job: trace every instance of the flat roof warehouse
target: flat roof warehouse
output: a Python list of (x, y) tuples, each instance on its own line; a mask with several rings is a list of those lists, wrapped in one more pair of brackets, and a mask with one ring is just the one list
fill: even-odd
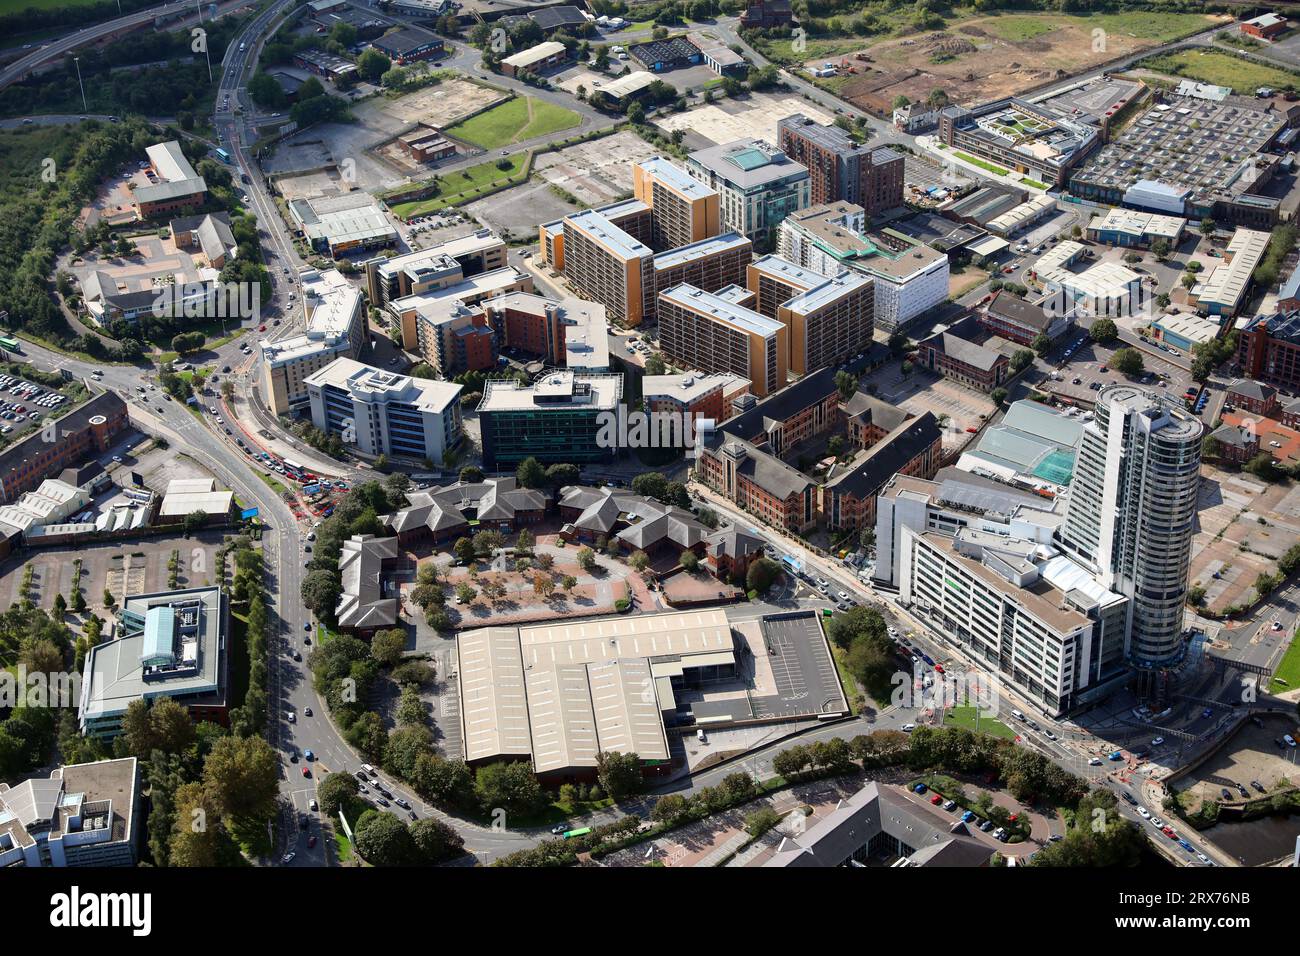
[(538, 773), (594, 769), (598, 752), (635, 752), (644, 761), (668, 761), (669, 749), (661, 710), (675, 707), (670, 679), (690, 667), (735, 664), (735, 644), (725, 612), (716, 609), (514, 628), (486, 628), (462, 633), (458, 639), (462, 723), (467, 763), (522, 756), (531, 759)]

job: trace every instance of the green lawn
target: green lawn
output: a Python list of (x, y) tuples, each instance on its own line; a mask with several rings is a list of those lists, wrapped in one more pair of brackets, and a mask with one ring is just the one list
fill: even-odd
[(978, 707), (970, 706), (962, 706), (949, 709), (945, 712), (944, 725), (962, 727), (1005, 739), (1013, 739), (1017, 736), (1016, 732), (1006, 725), (993, 718), (987, 717), (979, 717), (977, 726)]
[(1214, 85), (1231, 87), (1236, 93), (1249, 94), (1261, 86), (1300, 88), (1300, 74), (1248, 61), (1220, 51), (1184, 50), (1173, 54), (1153, 57), (1140, 63), (1146, 68)]
[(954, 151), (954, 155), (965, 161), (996, 175), (1005, 175), (1010, 171), (1005, 168), (990, 163), (961, 151)]
[(1011, 42), (1023, 42), (1053, 31), (1057, 26), (1056, 18), (1028, 16), (1003, 16), (980, 25), (983, 30), (1001, 39)]
[(445, 130), (447, 134), (485, 149), (495, 149), (536, 137), (551, 134), (578, 126), (581, 121), (580, 115), (572, 110), (536, 98), (524, 96), (511, 99)]
[(1287, 652), (1280, 661), (1270, 687), (1272, 693), (1280, 693), (1300, 687), (1300, 631), (1297, 636), (1293, 637)]
[(1025, 178), (1020, 181), (1029, 186), (1044, 190), (1050, 189), (1049, 184), (1028, 178)]
[(530, 154), (522, 153), (508, 157), (508, 166), (504, 169), (497, 167), (498, 159), (486, 162), (459, 172), (450, 173), (438, 179), (441, 186), (440, 194), (429, 199), (406, 203), (401, 203), (391, 207), (393, 213), (403, 219), (424, 215), (447, 207), (461, 205), (478, 197), (485, 192), (503, 185), (516, 185), (526, 180)]

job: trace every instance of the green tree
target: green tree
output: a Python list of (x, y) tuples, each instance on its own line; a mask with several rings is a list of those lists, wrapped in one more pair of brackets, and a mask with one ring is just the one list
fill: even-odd
[(384, 867), (406, 866), (417, 862), (417, 851), (409, 830), (404, 822), (391, 813), (374, 811), (363, 814), (355, 827), (355, 844), (358, 852), (371, 866)]
[(277, 754), (262, 737), (239, 738), (228, 736), (217, 741), (204, 763), (203, 784), (216, 809), (226, 819), (268, 820), (275, 813), (280, 774), (280, 762)]
[(602, 751), (597, 754), (597, 777), (601, 785), (608, 795), (618, 801), (644, 790), (644, 779), (641, 772), (641, 760), (636, 754), (610, 751)]
[(406, 644), (406, 632), (400, 628), (394, 628), (381, 631), (375, 634), (371, 642), (371, 653), (375, 660), (385, 667), (393, 667), (400, 663), (404, 653)]
[(1108, 364), (1124, 375), (1135, 377), (1141, 374), (1144, 369), (1144, 361), (1141, 353), (1130, 346), (1116, 350)]
[(534, 457), (528, 457), (521, 462), (517, 468), (516, 477), (517, 482), (520, 487), (530, 489), (545, 489), (548, 485), (546, 471), (543, 465)]
[(1050, 352), (1052, 345), (1051, 339), (1043, 333), (1038, 333), (1031, 343), (1031, 347), (1036, 354), (1040, 357), (1044, 357)]
[(462, 537), (457, 539), (454, 545), (454, 552), (458, 561), (466, 565), (472, 564), (476, 557), (475, 549), (472, 540), (466, 537)]
[(1034, 357), (1034, 353), (1028, 349), (1019, 349), (1014, 352), (1010, 360), (1009, 366), (1012, 373), (1016, 374), (1022, 371), (1033, 363)]
[(1090, 338), (1095, 342), (1104, 343), (1114, 341), (1118, 336), (1118, 328), (1113, 320), (1103, 318), (1094, 321), (1089, 331)]
[(585, 546), (578, 549), (575, 556), (575, 559), (580, 569), (589, 574), (593, 572), (597, 566), (595, 555), (591, 548)]
[(475, 773), (474, 792), (484, 812), (490, 813), (500, 808), (508, 813), (530, 814), (545, 802), (545, 796), (539, 783), (527, 764), (516, 762), (496, 762), (479, 767)]
[(362, 77), (372, 82), (380, 80), (382, 76), (390, 70), (392, 65), (389, 58), (371, 47), (361, 54), (357, 62), (358, 71)]

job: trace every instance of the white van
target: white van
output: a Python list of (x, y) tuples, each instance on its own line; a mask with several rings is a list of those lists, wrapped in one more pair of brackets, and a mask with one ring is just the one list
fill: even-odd
[(699, 742), (703, 743), (707, 742), (707, 737), (703, 729), (697, 729), (696, 737)]
[(373, 766), (367, 763), (361, 765), (361, 770), (374, 779), (378, 776)]
[(1015, 718), (1022, 721), (1026, 720), (1025, 716), (1018, 710), (1013, 709), (1012, 714)]

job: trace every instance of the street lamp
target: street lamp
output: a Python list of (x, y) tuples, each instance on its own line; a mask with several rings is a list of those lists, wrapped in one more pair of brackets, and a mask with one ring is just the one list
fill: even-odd
[(79, 57), (74, 56), (73, 58), (78, 78), (80, 90), (83, 102), (83, 111), (88, 112), (88, 108), (81, 75), (79, 67)]

